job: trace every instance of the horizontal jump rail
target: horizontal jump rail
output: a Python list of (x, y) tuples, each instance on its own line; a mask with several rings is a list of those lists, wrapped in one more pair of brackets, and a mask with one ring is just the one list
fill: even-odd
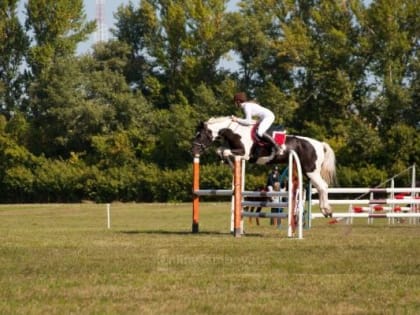
[[(420, 192), (420, 187), (414, 188), (410, 187), (402, 188), (401, 187), (397, 188), (337, 188), (331, 187), (329, 188), (328, 189), (328, 193), (334, 194), (335, 193), (339, 194), (343, 193), (371, 193), (369, 192), (376, 193), (405, 193)], [(312, 194), (317, 194), (317, 192), (316, 188), (312, 188)]]
[(261, 207), (281, 208), (283, 207), (286, 208), (288, 207), (288, 203), (286, 202), (272, 202), (266, 201), (268, 202), (262, 201), (243, 201), (242, 204), (242, 206)]
[(373, 204), (420, 204), (420, 199), (415, 199), (405, 198), (403, 199), (372, 199), (370, 203)]
[[(349, 212), (345, 213), (333, 213), (333, 218), (420, 218), (420, 213), (387, 213), (366, 213), (368, 212), (362, 213), (358, 213)], [(311, 216), (312, 219), (321, 218), (325, 218), (323, 214), (321, 213), (312, 213)]]
[[(386, 206), (380, 206), (379, 210), (375, 207), (374, 206), (373, 210), (378, 211), (396, 211), (401, 212), (399, 211), (407, 212), (412, 210), (411, 207), (401, 206), (394, 207)], [(372, 211), (372, 207), (354, 207), (354, 208), (358, 208), (359, 211)], [(355, 210), (355, 212), (357, 212), (356, 209)]]
[(194, 190), (193, 193), (197, 196), (232, 196), (233, 192), (233, 190), (231, 189), (202, 189), (198, 190)]
[(262, 191), (243, 191), (242, 194), (245, 197), (288, 197), (288, 192), (283, 191), (268, 191), (270, 192)]
[[(368, 199), (364, 199), (352, 200), (348, 199), (340, 200), (333, 200), (329, 199), (329, 203), (335, 205), (366, 205), (370, 203), (370, 200)], [(316, 205), (319, 204), (319, 200), (317, 199), (312, 199), (311, 201), (312, 205)]]
[[(373, 200), (367, 199), (361, 199), (349, 200), (351, 199), (338, 200), (330, 199), (329, 202), (330, 204), (339, 205), (365, 205), (386, 204), (420, 204), (420, 199), (371, 199)], [(312, 199), (312, 205), (316, 205), (320, 203), (318, 199)]]
[(260, 212), (256, 212), (242, 211), (242, 216), (245, 217), (264, 218), (287, 218), (289, 214), (285, 213), (276, 213)]

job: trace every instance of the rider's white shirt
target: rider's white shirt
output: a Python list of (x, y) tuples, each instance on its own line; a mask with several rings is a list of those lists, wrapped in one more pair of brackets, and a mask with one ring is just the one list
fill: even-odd
[(274, 115), (272, 111), (256, 103), (252, 102), (243, 102), (245, 103), (241, 103), (241, 108), (242, 107), (245, 114), (245, 119), (237, 118), (237, 120), (240, 124), (247, 125), (251, 125), (255, 123), (255, 121), (251, 118), (256, 117), (258, 117), (260, 121), (267, 120), (271, 120), (271, 123), (274, 119)]

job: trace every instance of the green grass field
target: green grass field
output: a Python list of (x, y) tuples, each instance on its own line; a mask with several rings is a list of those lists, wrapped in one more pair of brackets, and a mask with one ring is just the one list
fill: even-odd
[(352, 226), (341, 223), (330, 226), (324, 218), (313, 221), (313, 229), (304, 231), (304, 240), (288, 239), (286, 229), (277, 230), (264, 219), (261, 226), (249, 225), (245, 222), (246, 236), (235, 238), (229, 234), (230, 220), (229, 203), (206, 203), (201, 205), (200, 234), (191, 234), (191, 204), (111, 204), (112, 226), (107, 230), (106, 205), (86, 204), (23, 205), (0, 205), (0, 314), (420, 314), (420, 226), (403, 223), (388, 225), (386, 220), (379, 219), (367, 226), (366, 220), (357, 220)]

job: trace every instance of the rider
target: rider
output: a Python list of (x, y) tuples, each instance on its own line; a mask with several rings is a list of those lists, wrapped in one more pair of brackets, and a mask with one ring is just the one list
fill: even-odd
[(243, 125), (251, 125), (254, 123), (252, 119), (253, 116), (257, 116), (260, 121), (257, 131), (257, 136), (273, 145), (275, 155), (279, 153), (280, 149), (277, 144), (271, 136), (266, 132), (274, 121), (275, 119), (274, 113), (270, 110), (252, 101), (247, 101), (247, 95), (243, 92), (239, 92), (234, 95), (234, 102), (236, 106), (242, 108), (245, 114), (245, 119), (238, 118), (232, 115), (232, 120), (237, 122)]

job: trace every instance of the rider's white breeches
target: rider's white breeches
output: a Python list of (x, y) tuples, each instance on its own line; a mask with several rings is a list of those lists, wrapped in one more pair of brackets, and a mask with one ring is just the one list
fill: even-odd
[(260, 122), (257, 132), (258, 136), (261, 137), (268, 129), (272, 124), (274, 122), (275, 116), (273, 115), (267, 115), (267, 116), (263, 118)]

